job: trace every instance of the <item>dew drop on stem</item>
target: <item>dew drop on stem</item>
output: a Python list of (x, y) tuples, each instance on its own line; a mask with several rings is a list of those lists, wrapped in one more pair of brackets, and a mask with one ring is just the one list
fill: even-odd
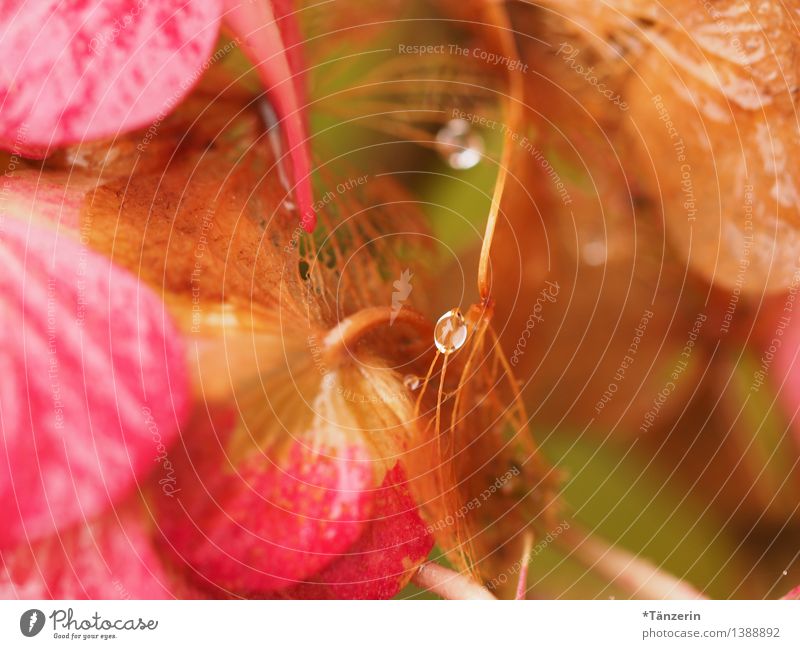
[(436, 134), (436, 147), (440, 154), (452, 169), (463, 170), (471, 169), (481, 161), (484, 149), (483, 139), (479, 134), (473, 131), (468, 121), (458, 118), (449, 120)]
[(451, 309), (441, 316), (437, 322), (434, 331), (434, 341), (438, 350), (444, 354), (449, 354), (461, 348), (466, 341), (468, 333), (468, 328), (464, 316), (459, 309)]

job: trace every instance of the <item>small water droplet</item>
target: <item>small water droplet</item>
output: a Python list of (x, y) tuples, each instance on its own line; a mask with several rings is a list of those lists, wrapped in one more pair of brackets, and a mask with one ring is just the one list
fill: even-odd
[(483, 138), (477, 133), (473, 132), (468, 121), (459, 118), (448, 121), (439, 131), (436, 136), (437, 149), (451, 167), (460, 170), (470, 169), (477, 165), (481, 160), (484, 149)]
[(785, 576), (789, 575), (788, 574), (788, 570), (784, 570), (782, 574)]
[(417, 390), (421, 386), (422, 382), (421, 378), (415, 375), (409, 374), (404, 377), (404, 383), (405, 387), (413, 391)]
[(468, 329), (463, 315), (459, 309), (452, 309), (440, 317), (436, 324), (434, 331), (434, 341), (438, 350), (444, 354), (449, 354), (461, 348), (466, 341), (468, 333)]
[(605, 242), (601, 240), (596, 240), (588, 243), (583, 246), (581, 251), (584, 262), (592, 266), (597, 266), (601, 265), (606, 261), (607, 251)]

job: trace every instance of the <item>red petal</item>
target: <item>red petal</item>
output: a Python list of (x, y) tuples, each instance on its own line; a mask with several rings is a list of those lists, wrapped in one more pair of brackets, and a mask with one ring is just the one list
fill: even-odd
[(105, 137), (143, 126), (164, 117), (196, 82), (218, 36), (221, 0), (190, 2), (186, 0), (90, 0), (66, 3), (61, 0), (7, 0), (0, 4), (0, 22), (3, 26), (0, 45), (0, 146), (21, 155), (42, 156), (51, 148), (88, 139)]
[(297, 200), (303, 226), (308, 232), (313, 231), (316, 221), (316, 215), (313, 209), (313, 193), (311, 187), (311, 167), (308, 149), (308, 131), (303, 112), (306, 103), (303, 89), (302, 60), (300, 45), (300, 32), (292, 12), (293, 0), (279, 0), (256, 2), (244, 2), (240, 0), (227, 0), (225, 22), (243, 42), (243, 46), (257, 66), (258, 73), (276, 111), (286, 142), (293, 172)]
[(433, 538), (427, 529), (408, 490), (404, 475), (400, 465), (396, 465), (387, 475), (377, 495), (373, 516), (377, 518), (344, 556), (331, 565), (309, 583), (300, 584), (288, 593), (289, 597), (303, 599), (388, 599), (395, 595), (407, 584), (418, 565), (425, 561), (433, 546)]
[(784, 596), (780, 599), (787, 600), (800, 600), (800, 584), (791, 590)]
[(4, 271), (0, 275), (0, 428), (4, 439), (0, 451), (0, 515), (0, 548), (41, 537), (85, 518), (93, 517), (135, 487), (138, 480), (155, 466), (161, 444), (169, 445), (188, 406), (188, 379), (182, 342), (157, 297), (127, 273), (68, 238), (16, 219), (6, 219), (0, 238), (0, 257)]
[(160, 559), (155, 553), (147, 533), (142, 510), (138, 508), (125, 508), (108, 514), (90, 525), (80, 524), (57, 536), (53, 536), (30, 545), (23, 543), (12, 551), (3, 553), (0, 563), (0, 599), (158, 599), (172, 597), (171, 588)]
[(195, 432), (190, 442), (194, 450), (190, 456), (177, 460), (175, 472), (177, 492), (170, 498), (162, 498), (163, 512), (161, 529), (175, 550), (203, 582), (236, 594), (260, 594), (285, 588), (321, 570), (357, 539), (369, 514), (373, 482), (372, 468), (363, 451), (357, 447), (329, 452), (319, 447), (311, 449), (296, 439), (275, 460), (261, 453), (252, 453), (241, 462), (227, 456), (218, 439)]

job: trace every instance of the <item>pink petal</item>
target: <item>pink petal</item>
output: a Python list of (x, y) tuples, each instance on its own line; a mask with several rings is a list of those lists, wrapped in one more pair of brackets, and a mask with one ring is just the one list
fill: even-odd
[(346, 451), (317, 448), (312, 450), (294, 439), (275, 459), (257, 452), (232, 466), (218, 439), (194, 432), (191, 455), (177, 461), (175, 470), (177, 494), (158, 500), (162, 508), (161, 529), (175, 551), (202, 584), (236, 594), (258, 595), (288, 587), (325, 567), (358, 538), (369, 515), (373, 483), (372, 468), (361, 449), (354, 447)]
[(138, 481), (156, 466), (161, 447), (169, 445), (188, 406), (188, 380), (182, 341), (156, 295), (136, 281), (134, 277), (67, 237), (18, 219), (6, 218), (0, 229), (0, 371), (0, 430), (3, 434), (0, 449), (0, 549), (39, 538), (86, 518), (92, 518), (135, 488)]
[(374, 520), (354, 545), (339, 559), (314, 578), (312, 582), (300, 584), (287, 593), (288, 597), (303, 599), (387, 599), (393, 597), (407, 584), (416, 568), (425, 561), (433, 546), (433, 539), (419, 513), (409, 492), (401, 466), (397, 465), (387, 475), (377, 495), (373, 512)]
[(777, 391), (779, 400), (783, 405), (785, 415), (792, 421), (793, 434), (800, 445), (800, 415), (797, 410), (800, 403), (800, 329), (795, 322), (787, 325), (791, 316), (781, 312), (777, 315), (781, 318), (764, 317), (761, 328), (772, 336), (759, 350), (761, 365), (757, 370), (758, 374), (754, 376), (754, 381), (767, 383)]
[(311, 167), (308, 149), (308, 130), (303, 112), (306, 108), (300, 32), (293, 13), (294, 0), (277, 0), (258, 2), (248, 2), (244, 0), (226, 0), (227, 6), (225, 21), (232, 31), (243, 41), (243, 46), (257, 66), (258, 73), (276, 111), (286, 142), (293, 172), (297, 200), (303, 226), (308, 232), (313, 231), (316, 221), (316, 215), (313, 209), (313, 193), (311, 187)]
[(88, 139), (107, 137), (151, 123), (170, 111), (195, 83), (218, 37), (221, 0), (194, 2), (187, 0), (91, 0), (70, 3), (58, 0), (5, 0), (0, 6), (0, 62), (0, 146), (17, 154), (38, 157), (55, 147)]
[(152, 546), (145, 521), (145, 512), (138, 508), (127, 507), (107, 514), (91, 524), (79, 524), (61, 533), (31, 544), (23, 543), (13, 550), (3, 552), (0, 558), (0, 599), (154, 599), (171, 598), (173, 589), (169, 584), (170, 580)]

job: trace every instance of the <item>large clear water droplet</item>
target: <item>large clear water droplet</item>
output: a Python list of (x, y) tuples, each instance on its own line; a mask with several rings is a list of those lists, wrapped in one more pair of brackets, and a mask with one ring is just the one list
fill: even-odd
[(444, 354), (449, 354), (461, 348), (466, 341), (468, 333), (468, 328), (464, 317), (459, 309), (452, 309), (440, 317), (436, 324), (434, 331), (434, 341), (438, 350)]
[(463, 119), (457, 118), (449, 121), (439, 130), (436, 136), (437, 149), (451, 167), (460, 170), (470, 169), (480, 162), (484, 149), (483, 137), (473, 131), (469, 122)]

